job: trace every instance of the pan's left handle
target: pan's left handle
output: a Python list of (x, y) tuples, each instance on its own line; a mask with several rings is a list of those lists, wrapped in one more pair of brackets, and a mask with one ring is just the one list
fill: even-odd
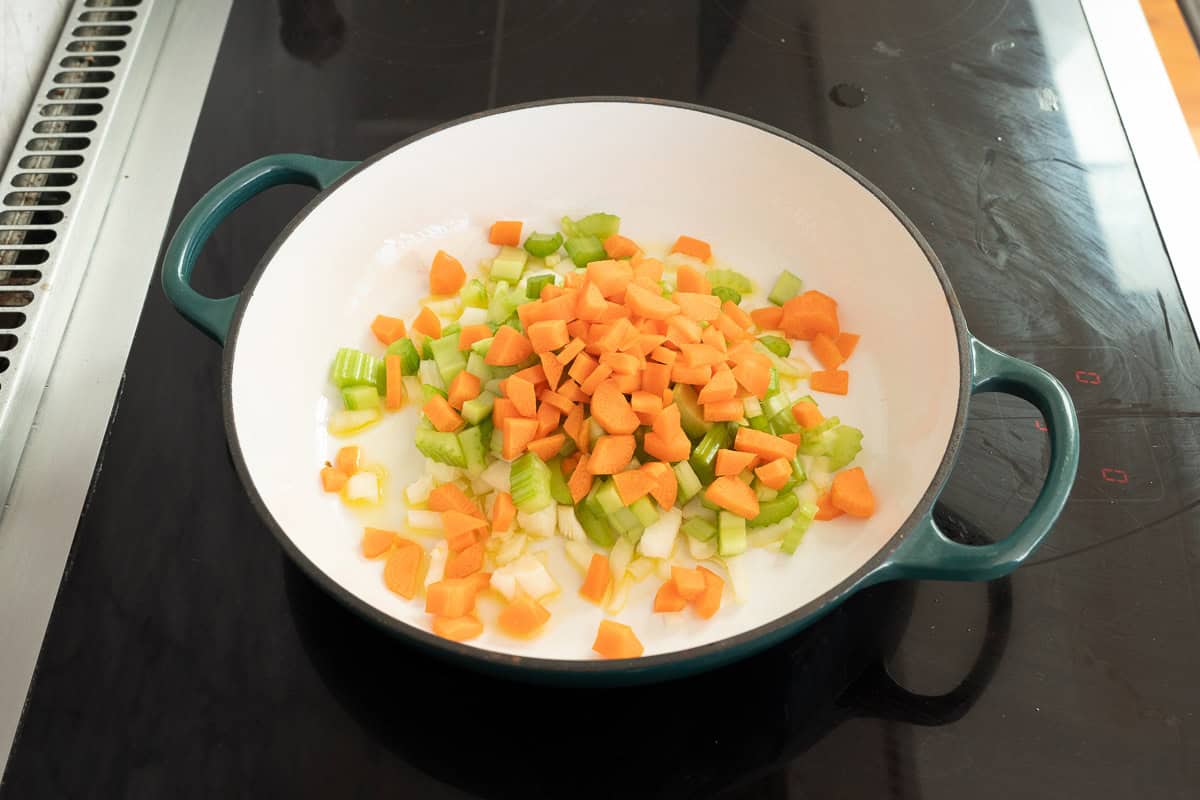
[(240, 295), (236, 294), (223, 298), (209, 298), (191, 288), (190, 278), (200, 251), (213, 230), (233, 211), (254, 196), (270, 188), (285, 184), (296, 184), (325, 189), (357, 164), (353, 161), (338, 161), (298, 154), (276, 154), (261, 158), (238, 169), (208, 191), (188, 213), (173, 236), (163, 259), (162, 282), (166, 295), (186, 319), (220, 344), (224, 344)]

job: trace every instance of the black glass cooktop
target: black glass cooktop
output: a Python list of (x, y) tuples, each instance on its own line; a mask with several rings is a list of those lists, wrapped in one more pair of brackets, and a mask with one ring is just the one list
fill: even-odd
[[(1072, 392), (1082, 423), (1082, 462), (1072, 501), (1042, 549), (1013, 577), (988, 584), (897, 584), (866, 591), (811, 629), (762, 656), (692, 681), (605, 693), (510, 685), (434, 662), (354, 618), (291, 566), (244, 496), (226, 452), (219, 400), (220, 353), (150, 288), (108, 441), (58, 601), (2, 792), (5, 797), (766, 797), (827, 798), (1194, 797), (1200, 782), (1200, 547), (1196, 510), (1200, 497), (1200, 354), (1080, 9), (1070, 0), (723, 0), (719, 2), (350, 2), (346, 0), (236, 2), (177, 199), (173, 225), (206, 189), (243, 162), (283, 150), (358, 159), (437, 123), (486, 108), (551, 97), (599, 94), (647, 95), (702, 103), (760, 119), (827, 148), (883, 188), (916, 223), (946, 266), (975, 335), (1052, 370)], [(964, 542), (1001, 538), (1029, 508), (1045, 468), (1046, 436), (1036, 411), (1016, 400), (976, 397), (959, 465), (937, 515)], [(275, 234), (310, 194), (283, 188), (248, 204), (217, 232), (198, 265), (199, 288), (217, 296), (236, 292)]]

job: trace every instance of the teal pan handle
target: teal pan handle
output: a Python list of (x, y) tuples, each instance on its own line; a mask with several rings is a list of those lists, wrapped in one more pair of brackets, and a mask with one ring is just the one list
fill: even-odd
[(337, 161), (299, 154), (276, 154), (261, 158), (238, 169), (208, 191), (184, 218), (167, 248), (162, 267), (162, 282), (165, 293), (182, 315), (198, 328), (220, 344), (224, 344), (240, 295), (236, 294), (223, 298), (208, 298), (191, 288), (190, 279), (200, 250), (216, 227), (232, 212), (257, 194), (279, 185), (296, 184), (323, 190), (356, 165), (355, 161)]
[(870, 583), (892, 579), (991, 580), (1011, 573), (1033, 552), (1049, 532), (1066, 503), (1077, 472), (1079, 457), (1079, 433), (1077, 417), (1071, 399), (1061, 383), (1043, 369), (1000, 352), (971, 338), (972, 393), (1001, 392), (1026, 399), (1039, 409), (1045, 419), (1051, 446), (1050, 466), (1044, 485), (1029, 513), (1007, 538), (981, 547), (966, 545), (949, 540), (932, 519), (932, 510), (920, 520), (892, 555), (869, 579)]

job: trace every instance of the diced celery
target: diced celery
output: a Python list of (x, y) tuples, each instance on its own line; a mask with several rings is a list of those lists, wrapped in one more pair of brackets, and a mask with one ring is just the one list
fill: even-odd
[(379, 408), (381, 404), (381, 400), (379, 394), (374, 386), (351, 386), (341, 390), (344, 405), (347, 410), (359, 410)]
[(518, 510), (525, 513), (532, 513), (542, 510), (554, 502), (550, 490), (550, 469), (535, 453), (527, 452), (512, 463), (510, 474), (511, 497)]
[(534, 232), (528, 237), (524, 244), (525, 250), (535, 257), (545, 257), (554, 253), (561, 247), (564, 240), (561, 233), (545, 234)]
[(782, 305), (788, 300), (800, 293), (803, 286), (802, 280), (789, 271), (785, 270), (776, 281), (767, 299), (775, 305)]
[(482, 357), (486, 357), (494, 340), (494, 336), (481, 339), (471, 344), (471, 352)]
[(362, 429), (382, 419), (382, 412), (377, 408), (372, 409), (354, 410), (340, 410), (332, 413), (328, 423), (328, 429), (331, 434), (338, 436), (344, 436)]
[(705, 421), (703, 417), (703, 412), (699, 405), (697, 393), (689, 384), (676, 384), (673, 393), (676, 404), (680, 412), (680, 423), (684, 431), (693, 442), (700, 439), (712, 428), (713, 423)]
[(781, 358), (786, 358), (790, 356), (791, 352), (791, 345), (788, 340), (782, 337), (771, 335), (766, 335), (758, 338), (758, 342), (762, 344), (775, 355)]
[(460, 431), (457, 435), (464, 455), (466, 470), (473, 477), (480, 476), (486, 467), (486, 455), (485, 440), (483, 434), (483, 429), (477, 426), (473, 426)]
[(575, 506), (575, 514), (577, 519), (587, 535), (594, 542), (604, 548), (611, 547), (616, 541), (617, 535), (604, 517), (597, 514), (586, 503)]
[[(637, 545), (640, 541), (645, 531), (646, 530), (642, 527), (636, 524), (626, 528), (623, 532), (623, 534), (632, 544)], [(632, 513), (625, 509), (626, 513)]]
[(781, 550), (788, 554), (793, 554), (797, 548), (804, 534), (809, 527), (818, 510), (816, 504), (806, 503), (801, 505), (797, 513), (793, 518), (791, 529), (785, 535), (781, 543)]
[(841, 425), (840, 420), (837, 416), (827, 417), (821, 424), (803, 431), (803, 438), (799, 450), (802, 455), (821, 456), (828, 455), (835, 438), (834, 429)]
[(419, 428), (415, 433), (414, 442), (419, 451), (428, 458), (439, 463), (457, 467), (467, 467), (467, 462), (458, 435), (452, 433), (429, 430)]
[(770, 424), (773, 432), (777, 435), (781, 435), (789, 433), (799, 433), (803, 431), (803, 428), (795, 418), (790, 406), (783, 409), (770, 419)]
[(488, 311), (488, 321), (492, 323), (503, 323), (512, 316), (518, 306), (529, 300), (522, 291), (515, 286), (500, 282), (496, 287), (489, 302)]
[(853, 427), (842, 425), (835, 429), (833, 433), (833, 440), (829, 448), (828, 456), (830, 460), (830, 470), (838, 470), (852, 462), (857, 455), (861, 451), (862, 431)]
[(484, 355), (471, 351), (467, 357), (466, 366), (466, 371), (479, 379), (481, 383), (486, 383), (492, 379), (492, 370), (490, 366), (486, 364)]
[(799, 504), (798, 499), (794, 493), (787, 492), (772, 500), (760, 502), (759, 514), (747, 523), (752, 527), (761, 527), (782, 521), (795, 512)]
[(540, 298), (543, 287), (555, 284), (557, 275), (551, 273), (531, 277), (526, 280), (526, 296), (530, 299), (536, 299)]
[(352, 348), (340, 348), (337, 352), (330, 371), (330, 380), (338, 389), (343, 389), (349, 386), (366, 385), (375, 385), (378, 366), (381, 362), (376, 357)]
[(492, 412), (496, 396), (490, 392), (482, 392), (477, 397), (464, 402), (460, 413), (469, 424), (478, 425), (485, 419), (489, 419)]
[(492, 366), (493, 380), (502, 380), (505, 378), (509, 377), (521, 369), (519, 366), (497, 366)]
[(806, 470), (800, 461), (800, 457), (797, 455), (791, 459), (792, 471), (793, 477), (785, 489), (790, 488), (797, 483), (804, 482), (807, 478)]
[(550, 483), (550, 491), (556, 503), (564, 505), (571, 505), (574, 501), (561, 468), (561, 458), (555, 457), (548, 462)]
[(432, 338), (428, 337), (422, 340), (421, 351), (421, 356), (422, 360), (433, 360), (431, 345)]
[(806, 362), (781, 358), (759, 342), (755, 342), (755, 350), (765, 355), (781, 376), (796, 378), (802, 378), (807, 376), (811, 370)]
[(454, 337), (456, 344), (457, 344), (458, 335), (463, 328), (459, 322), (455, 321), (443, 327), (441, 332), (442, 334), (442, 338), (449, 337)]
[(737, 290), (724, 286), (714, 286), (712, 289), (712, 294), (717, 297), (723, 302), (728, 301), (732, 302), (736, 305), (741, 304), (742, 296)]
[(753, 284), (749, 278), (736, 271), (727, 269), (711, 269), (706, 272), (706, 277), (713, 288), (727, 288), (743, 294), (753, 292)]
[(768, 419), (763, 415), (753, 416), (748, 418), (748, 424), (753, 429), (765, 432), (770, 432), (770, 425)]
[(458, 349), (459, 335), (455, 334), (436, 339), (430, 345), (433, 352), (433, 358), (445, 385), (449, 386), (453, 380), (466, 366), (466, 359), (462, 351)]
[(448, 395), (446, 391), (430, 384), (422, 384), (421, 388), (422, 392), (422, 404), (424, 404), (436, 396), (440, 396), (444, 399), (448, 399)]
[(441, 376), (441, 373), (436, 363), (431, 359), (427, 360), (423, 360), (419, 363), (418, 372), (418, 376), (423, 385), (429, 385), (441, 389), (445, 389), (446, 385)]
[(678, 486), (678, 498), (677, 502), (681, 505), (685, 504), (701, 492), (703, 486), (691, 465), (686, 461), (681, 461), (673, 465), (673, 470), (675, 474)]
[(490, 441), (489, 452), (494, 456), (498, 458), (500, 457), (503, 451), (503, 440), (502, 431), (498, 428), (494, 428)]
[(464, 306), (479, 308), (486, 308), (488, 301), (486, 289), (482, 281), (478, 279), (474, 278), (465, 283), (460, 293)]
[(593, 236), (602, 241), (613, 235), (619, 233), (620, 223), (620, 217), (606, 213), (592, 213), (574, 222), (575, 234), (579, 236)]
[(744, 413), (747, 419), (764, 415), (760, 401), (751, 394), (743, 399), (743, 405)]
[(756, 497), (760, 503), (776, 499), (779, 495), (778, 491), (767, 486), (755, 479), (754, 486)]
[(629, 507), (642, 527), (647, 527), (659, 519), (659, 515), (653, 503), (648, 496), (643, 496), (636, 501)]
[(778, 370), (774, 367), (769, 368), (769, 380), (767, 390), (764, 396), (772, 396), (779, 393), (781, 390)]
[(500, 253), (493, 259), (490, 274), (491, 279), (508, 281), (515, 284), (519, 280), (524, 269), (529, 255), (524, 249), (510, 246), (503, 246)]
[(702, 541), (707, 541), (717, 535), (717, 527), (711, 521), (698, 517), (694, 517), (684, 521), (681, 527), (681, 531), (690, 537)]
[(400, 355), (401, 365), (402, 374), (406, 376), (416, 375), (419, 366), (420, 358), (415, 347), (409, 338), (405, 337), (396, 340), (388, 347), (386, 353), (390, 355)]
[(564, 246), (569, 256), (577, 267), (583, 267), (594, 261), (606, 259), (607, 254), (603, 247), (601, 240), (593, 236), (574, 236), (566, 239)]
[(614, 482), (610, 480), (597, 481), (601, 484), (594, 496), (595, 502), (600, 510), (607, 514), (614, 514), (625, 506), (616, 489)]
[(790, 406), (788, 397), (784, 394), (780, 393), (768, 396), (761, 402), (762, 411), (763, 415), (770, 419), (774, 417), (782, 411), (786, 410), (790, 412)]
[(482, 307), (471, 306), (464, 309), (457, 322), (460, 325), (464, 328), (471, 326), (486, 324), (487, 320), (486, 305)]
[(747, 541), (746, 520), (728, 511), (720, 511), (718, 517), (718, 552), (721, 557), (737, 556), (747, 549)]
[(563, 216), (560, 221), (560, 226), (563, 233), (567, 238), (570, 238), (577, 235), (577, 230), (574, 221), (567, 216)]
[(726, 446), (729, 438), (729, 427), (722, 423), (715, 423), (694, 448), (689, 461), (695, 473), (704, 485), (711, 484), (715, 477), (715, 461), (718, 450)]

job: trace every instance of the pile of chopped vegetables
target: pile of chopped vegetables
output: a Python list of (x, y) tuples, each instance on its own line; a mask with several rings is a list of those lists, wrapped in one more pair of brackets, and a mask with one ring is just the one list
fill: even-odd
[[(793, 554), (813, 520), (872, 516), (876, 503), (862, 469), (849, 466), (860, 451), (862, 432), (824, 414), (801, 384), (816, 392), (847, 394), (850, 376), (842, 367), (855, 350), (859, 336), (840, 330), (837, 302), (785, 270), (770, 290), (765, 307), (742, 309), (754, 283), (737, 271), (713, 266), (709, 243), (682, 235), (661, 261), (619, 232), (619, 217), (593, 213), (578, 220), (563, 218), (560, 233), (531, 233), (521, 245), (521, 221), (496, 221), (488, 239), (501, 249), (471, 278), (457, 259), (439, 250), (428, 271), (431, 293), (413, 322), (379, 315), (370, 328), (385, 350), (381, 356), (346, 347), (338, 351), (329, 374), (345, 405), (330, 416), (329, 430), (346, 437), (413, 403), (422, 411), (413, 443), (426, 459), (426, 473), (406, 490), (408, 536), (368, 527), (361, 542), (364, 557), (385, 559), (383, 580), (394, 593), (411, 600), (423, 592), (434, 633), (461, 642), (484, 631), (474, 606), (477, 593), (494, 590), (505, 601), (496, 623), (508, 636), (535, 636), (552, 616), (546, 604), (562, 587), (530, 545), (558, 534), (582, 577), (579, 594), (614, 615), (622, 608), (631, 584), (655, 574), (662, 580), (653, 611), (712, 617), (721, 607), (725, 581), (702, 561), (736, 579), (735, 558), (753, 546)], [(322, 487), (352, 503), (378, 503), (383, 491), (379, 470), (362, 467), (359, 447), (347, 446), (321, 472)], [(630, 627), (605, 619), (592, 646), (604, 658), (638, 657), (643, 647)], [(814, 371), (793, 350), (793, 340), (805, 341), (824, 370)]]

